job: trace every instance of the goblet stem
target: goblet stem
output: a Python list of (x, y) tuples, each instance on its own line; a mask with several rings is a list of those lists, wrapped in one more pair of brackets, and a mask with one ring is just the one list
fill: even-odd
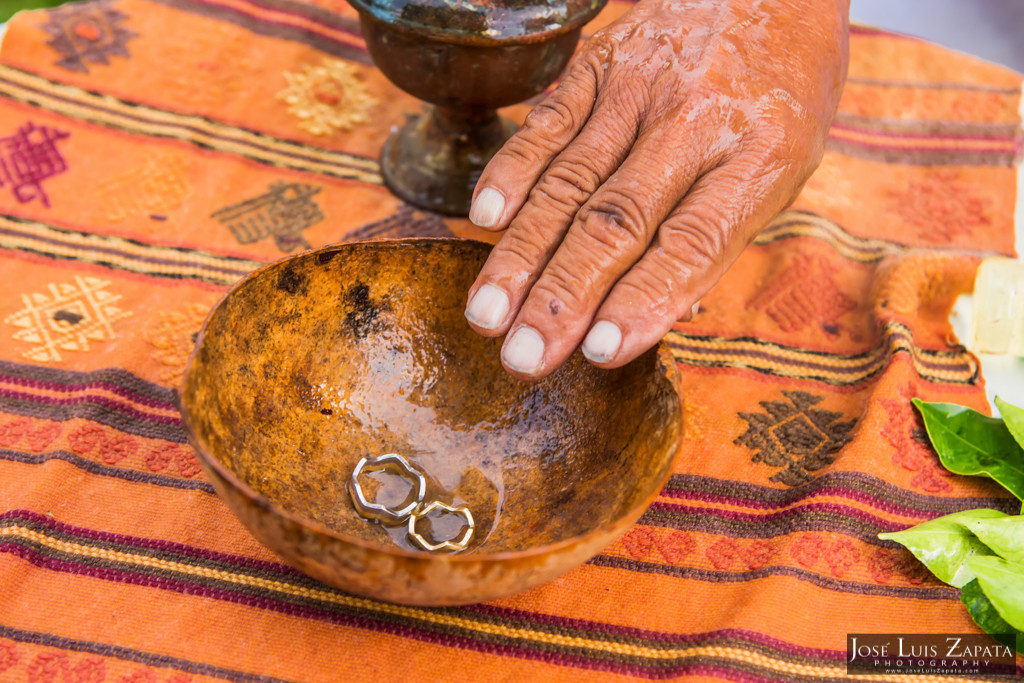
[(515, 124), (500, 117), (494, 109), (470, 108), (460, 111), (440, 106), (428, 106), (424, 114), (412, 118), (389, 138), (385, 145), (381, 160), (384, 179), (394, 192), (412, 204), (448, 215), (468, 216), (473, 190), (485, 165), (516, 129)]

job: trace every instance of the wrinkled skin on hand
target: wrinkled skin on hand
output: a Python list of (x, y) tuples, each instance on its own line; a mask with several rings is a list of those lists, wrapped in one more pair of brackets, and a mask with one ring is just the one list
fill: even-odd
[(699, 302), (762, 227), (790, 203), (820, 161), (845, 78), (847, 60), (848, 0), (640, 0), (630, 11), (584, 44), (553, 93), (530, 113), (523, 126), (488, 164), (477, 186), (470, 218), (481, 227), (505, 231), (470, 291), (466, 317), (474, 329), (487, 337), (508, 334), (501, 355), (506, 368), (520, 379), (538, 379), (555, 370), (582, 342), (584, 355), (601, 368), (620, 367), (657, 343), (678, 320), (690, 320)]

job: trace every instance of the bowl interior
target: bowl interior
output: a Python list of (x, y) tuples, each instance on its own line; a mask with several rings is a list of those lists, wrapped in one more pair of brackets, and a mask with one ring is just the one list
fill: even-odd
[[(525, 550), (570, 539), (614, 523), (648, 499), (664, 479), (680, 436), (679, 399), (655, 350), (617, 371), (595, 369), (577, 352), (564, 367), (543, 381), (525, 384), (508, 376), (499, 361), (501, 339), (485, 339), (470, 330), (464, 318), (465, 295), (491, 247), (467, 240), (410, 240), (344, 245), (291, 257), (259, 271), (235, 287), (210, 316), (194, 353), (183, 390), (185, 417), (202, 458), (276, 507), (320, 524), (341, 536), (382, 547), (413, 549), (404, 526), (389, 527), (357, 515), (346, 486), (359, 459), (393, 453), (403, 455), (427, 480), (425, 500), (469, 507), (477, 528), (466, 552), (491, 553)], [(411, 485), (389, 470), (362, 478), (369, 498), (392, 505), (406, 500)], [(434, 518), (436, 535), (445, 536), (444, 519)]]

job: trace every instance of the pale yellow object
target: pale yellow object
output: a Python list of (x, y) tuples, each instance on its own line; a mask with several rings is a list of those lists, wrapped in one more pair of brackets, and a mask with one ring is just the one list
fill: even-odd
[(1024, 262), (1006, 258), (994, 258), (983, 261), (976, 276), (974, 294), (972, 325), (973, 351), (981, 353), (1024, 355)]

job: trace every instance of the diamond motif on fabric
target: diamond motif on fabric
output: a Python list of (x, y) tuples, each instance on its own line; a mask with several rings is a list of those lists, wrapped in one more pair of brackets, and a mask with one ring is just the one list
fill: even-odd
[(76, 276), (74, 283), (62, 283), (50, 284), (47, 293), (22, 294), (24, 308), (7, 317), (4, 322), (19, 329), (12, 335), (15, 339), (36, 345), (22, 355), (32, 360), (43, 362), (63, 360), (62, 351), (89, 352), (92, 343), (117, 338), (114, 323), (132, 315), (130, 311), (121, 310), (117, 305), (122, 296), (106, 291), (111, 282), (91, 277)]
[(47, 12), (48, 21), (40, 27), (52, 37), (46, 44), (63, 56), (55, 64), (72, 71), (89, 73), (87, 63), (108, 65), (110, 57), (130, 58), (127, 42), (138, 35), (120, 25), (129, 16), (113, 8), (113, 3), (108, 0), (96, 0), (90, 3), (72, 3)]
[(793, 486), (805, 483), (812, 479), (811, 473), (833, 462), (838, 452), (851, 438), (850, 433), (857, 420), (840, 421), (841, 413), (812, 408), (824, 398), (800, 391), (783, 391), (788, 401), (760, 401), (766, 413), (738, 413), (748, 424), (748, 430), (733, 442), (755, 450), (753, 461), (782, 469), (770, 477), (771, 481)]
[(747, 303), (749, 307), (762, 310), (786, 333), (800, 332), (812, 324), (818, 324), (826, 335), (834, 337), (839, 333), (839, 318), (856, 307), (855, 301), (841, 290), (831, 275), (836, 268), (823, 257), (801, 254), (772, 281)]

